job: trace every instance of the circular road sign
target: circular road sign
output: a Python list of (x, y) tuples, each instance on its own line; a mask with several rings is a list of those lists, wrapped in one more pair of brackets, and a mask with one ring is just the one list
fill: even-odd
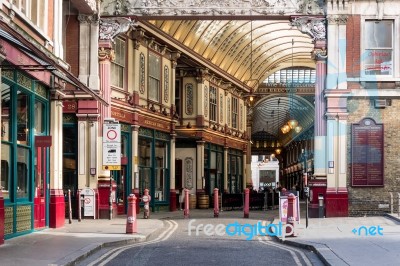
[(108, 131), (107, 132), (107, 138), (110, 140), (115, 140), (117, 138), (118, 134), (115, 130), (111, 129)]
[(144, 195), (143, 197), (142, 195), (142, 201), (145, 202), (149, 202), (150, 198), (148, 195)]

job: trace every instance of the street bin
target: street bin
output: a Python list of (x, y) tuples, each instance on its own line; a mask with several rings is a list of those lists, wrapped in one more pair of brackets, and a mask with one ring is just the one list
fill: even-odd
[(324, 216), (324, 199), (323, 194), (318, 194), (318, 204), (319, 214), (319, 218), (323, 218)]

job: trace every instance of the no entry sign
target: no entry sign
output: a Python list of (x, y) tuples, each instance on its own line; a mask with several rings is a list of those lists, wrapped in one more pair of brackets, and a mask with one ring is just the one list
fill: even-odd
[(121, 141), (121, 128), (120, 124), (113, 123), (107, 124), (105, 123), (103, 127), (103, 142), (110, 143), (120, 143)]

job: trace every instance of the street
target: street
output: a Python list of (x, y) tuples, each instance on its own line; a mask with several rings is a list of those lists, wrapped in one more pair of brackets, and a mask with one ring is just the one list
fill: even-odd
[(234, 224), (257, 224), (257, 220), (241, 219), (201, 219), (186, 219), (164, 220), (165, 225), (164, 229), (151, 237), (148, 241), (114, 248), (103, 249), (93, 254), (77, 265), (202, 265), (323, 265), (316, 255), (310, 251), (279, 244), (269, 236), (255, 236), (250, 239), (250, 235), (228, 235), (224, 232), (223, 227)]

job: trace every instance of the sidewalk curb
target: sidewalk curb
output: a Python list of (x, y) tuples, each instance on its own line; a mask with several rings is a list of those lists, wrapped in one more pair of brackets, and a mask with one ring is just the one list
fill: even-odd
[(142, 235), (139, 235), (131, 239), (127, 239), (107, 242), (91, 244), (75, 252), (74, 252), (67, 256), (49, 265), (66, 266), (70, 266), (75, 265), (79, 262), (83, 260), (103, 248), (113, 247), (133, 244), (136, 243), (145, 242), (154, 235), (156, 235), (165, 228), (165, 223), (163, 220), (157, 219), (163, 223), (163, 227), (157, 229), (151, 233), (146, 236)]
[(385, 212), (384, 217), (385, 217), (389, 219), (393, 220), (400, 223), (400, 217), (397, 217), (393, 215), (386, 213)]

